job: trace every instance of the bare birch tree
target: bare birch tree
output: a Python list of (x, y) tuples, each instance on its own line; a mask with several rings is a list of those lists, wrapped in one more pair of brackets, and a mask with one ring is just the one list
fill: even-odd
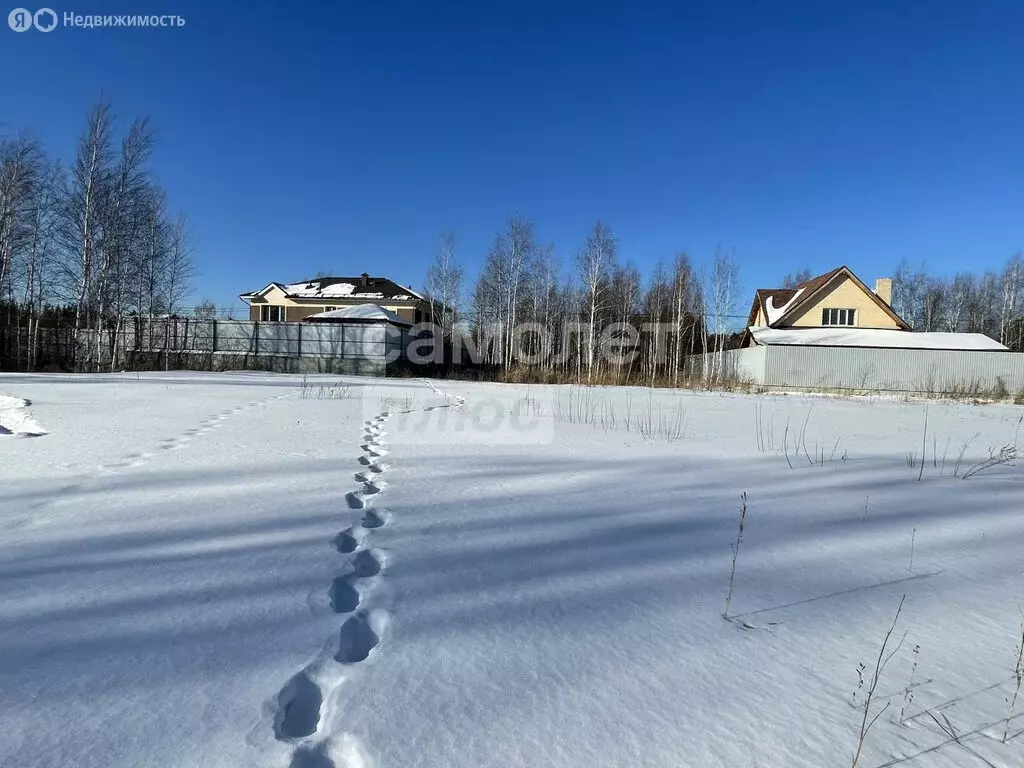
[(79, 142), (62, 203), (62, 219), (60, 231), (67, 257), (64, 266), (68, 288), (72, 291), (75, 308), (75, 338), (86, 324), (90, 312), (94, 310), (96, 260), (102, 244), (102, 223), (109, 195), (113, 161), (112, 143), (112, 117), (109, 105), (100, 102), (90, 110), (87, 116), (85, 131)]
[(194, 249), (194, 242), (188, 227), (186, 214), (179, 214), (170, 225), (167, 256), (162, 272), (163, 298), (167, 314), (174, 315), (182, 310), (186, 299), (192, 291), (195, 274)]
[(586, 309), (588, 316), (586, 351), (586, 361), (588, 382), (592, 381), (594, 364), (596, 327), (599, 315), (604, 306), (604, 295), (608, 285), (609, 276), (616, 259), (617, 244), (610, 228), (600, 221), (595, 224), (587, 238), (583, 249), (577, 256), (580, 280), (586, 296)]
[(720, 380), (726, 374), (723, 369), (725, 340), (731, 315), (733, 315), (738, 297), (738, 269), (733, 255), (720, 247), (716, 249), (711, 269), (707, 279), (706, 293), (710, 298), (710, 304), (706, 304), (708, 311), (706, 315), (714, 330), (714, 339), (712, 365), (709, 377), (713, 380)]
[(457, 261), (455, 256), (456, 238), (453, 232), (446, 230), (439, 236), (435, 259), (428, 271), (426, 282), (426, 291), (432, 306), (433, 322), (441, 326), (443, 338), (452, 339), (461, 301), (463, 270)]
[(14, 140), (0, 139), (0, 298), (11, 295), (12, 287), (11, 282), (15, 256), (31, 237), (32, 204), (43, 174), (42, 154), (38, 142), (26, 137), (20, 137)]
[(1022, 293), (1024, 278), (1024, 254), (1018, 252), (1009, 261), (1004, 269), (1002, 277), (1003, 289), (1002, 304), (1000, 316), (999, 342), (1005, 345), (1010, 342), (1010, 330), (1016, 320), (1021, 317), (1024, 300)]
[(474, 292), (475, 310), (482, 320), (498, 330), (496, 361), (509, 368), (513, 362), (512, 338), (520, 307), (520, 291), (524, 283), (526, 266), (534, 256), (537, 246), (533, 224), (520, 214), (509, 218), (504, 229), (497, 234), (487, 255)]

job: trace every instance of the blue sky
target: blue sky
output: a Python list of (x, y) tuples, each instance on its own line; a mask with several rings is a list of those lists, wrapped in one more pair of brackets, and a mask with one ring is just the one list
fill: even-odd
[(199, 242), (198, 295), (238, 308), (238, 292), (324, 272), (384, 274), (420, 286), (440, 229), (453, 229), (471, 274), (509, 212), (528, 215), (568, 265), (595, 219), (610, 223), (620, 241), (620, 255), (648, 271), (655, 261), (686, 249), (697, 263), (708, 261), (717, 243), (735, 251), (745, 294), (804, 266), (820, 272), (844, 262), (868, 280), (890, 273), (903, 256), (941, 273), (998, 266), (1024, 246), (1024, 4), (1017, 2), (619, 2), (441, 2), (227, 3), (137, 0), (52, 7), (60, 14), (163, 13), (185, 17), (183, 29), (58, 29), (49, 34), (0, 31), (4, 130), (31, 128), (60, 157), (69, 158), (88, 106), (103, 95), (125, 120), (150, 114), (160, 131), (155, 168), (176, 206), (188, 213)]

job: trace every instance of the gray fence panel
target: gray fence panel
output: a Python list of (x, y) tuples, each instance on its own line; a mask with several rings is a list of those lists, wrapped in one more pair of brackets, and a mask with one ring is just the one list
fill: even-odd
[(242, 354), (255, 354), (255, 323), (246, 321), (216, 321), (215, 328), (216, 332), (215, 337), (210, 339), (210, 351), (213, 351), (213, 342), (216, 342), (215, 351)]
[[(117, 339), (119, 353), (173, 353), (241, 355), (265, 358), (311, 358), (318, 365), (328, 364), (333, 360), (366, 361), (373, 370), (382, 370), (386, 359), (397, 360), (405, 357), (405, 346), (409, 340), (408, 333), (397, 327), (362, 323), (354, 324), (267, 323), (227, 320), (208, 320), (188, 318), (147, 318), (127, 317), (119, 325)], [(83, 359), (92, 357), (97, 349), (97, 333), (86, 330), (79, 333), (78, 341)], [(99, 337), (99, 356), (109, 361), (113, 340), (112, 335), (105, 330)]]
[(346, 357), (382, 357), (386, 354), (387, 348), (384, 342), (380, 341), (346, 341), (345, 345)]
[(343, 335), (346, 342), (352, 341), (367, 342), (383, 342), (386, 338), (386, 330), (384, 326), (376, 325), (342, 325)]
[(275, 355), (298, 356), (300, 352), (299, 343), (301, 328), (301, 324), (282, 323), (260, 323), (257, 341), (257, 354), (266, 355)]
[(766, 347), (753, 347), (744, 349), (728, 350), (718, 354), (712, 353), (691, 356), (686, 359), (684, 369), (687, 374), (693, 376), (713, 377), (719, 380), (739, 381), (759, 385), (764, 384), (766, 359)]
[(1024, 392), (1024, 354), (999, 351), (965, 351), (783, 346), (767, 346), (764, 384), (768, 386), (819, 389), (950, 393), (1004, 391), (1011, 393)]

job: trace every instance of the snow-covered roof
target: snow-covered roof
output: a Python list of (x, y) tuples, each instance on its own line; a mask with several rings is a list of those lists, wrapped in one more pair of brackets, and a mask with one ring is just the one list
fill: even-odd
[(769, 295), (765, 302), (765, 309), (767, 316), (767, 321), (769, 325), (774, 323), (786, 314), (786, 313), (798, 300), (801, 295), (805, 290), (801, 287), (785, 303), (778, 307), (775, 307), (774, 302), (775, 296)]
[(367, 274), (356, 277), (320, 277), (288, 284), (271, 283), (261, 290), (239, 295), (245, 301), (261, 296), (275, 287), (282, 291), (288, 298), (296, 300), (344, 300), (357, 301), (378, 299), (390, 302), (414, 303), (418, 301), (426, 301), (425, 297), (408, 286), (403, 286), (386, 277), (372, 277)]
[(748, 321), (751, 324), (758, 322), (759, 312), (763, 314), (765, 324), (774, 327), (790, 325), (785, 320), (796, 315), (813, 304), (816, 297), (836, 279), (844, 276), (863, 291), (864, 295), (877, 305), (881, 310), (890, 316), (899, 329), (910, 330), (909, 325), (895, 312), (887, 301), (870, 289), (846, 266), (842, 266), (799, 283), (791, 288), (760, 288), (756, 290)]
[(251, 299), (255, 297), (260, 296), (267, 292), (271, 289), (276, 287), (284, 292), (287, 286), (275, 282), (271, 282), (266, 286), (259, 290), (244, 293), (239, 296), (243, 299)]
[(318, 322), (342, 322), (346, 321), (367, 322), (386, 322), (397, 325), (409, 326), (413, 324), (402, 318), (397, 314), (374, 304), (362, 304), (315, 314), (306, 318), (307, 321)]
[(341, 297), (351, 296), (356, 288), (355, 284), (345, 282), (323, 285), (319, 281), (315, 282), (298, 283), (285, 286), (285, 293), (290, 296), (302, 298)]
[(764, 327), (749, 327), (756, 344), (769, 345), (844, 346), (853, 347), (955, 350), (975, 350), (1006, 351), (1007, 347), (984, 335), (976, 333), (914, 332), (900, 330), (838, 327), (776, 329)]

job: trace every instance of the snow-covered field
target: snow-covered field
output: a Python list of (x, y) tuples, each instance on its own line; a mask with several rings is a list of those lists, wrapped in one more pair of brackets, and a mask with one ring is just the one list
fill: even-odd
[[(392, 768), (851, 766), (879, 647), (905, 597), (869, 716), (882, 713), (865, 738), (860, 767), (1024, 766), (1024, 700), (1013, 703), (1024, 600), (1024, 469), (1013, 462), (980, 467), (993, 451), (1022, 442), (1021, 407), (458, 383), (242, 374), (0, 375), (0, 766)], [(723, 617), (743, 493), (747, 508), (728, 621)]]

